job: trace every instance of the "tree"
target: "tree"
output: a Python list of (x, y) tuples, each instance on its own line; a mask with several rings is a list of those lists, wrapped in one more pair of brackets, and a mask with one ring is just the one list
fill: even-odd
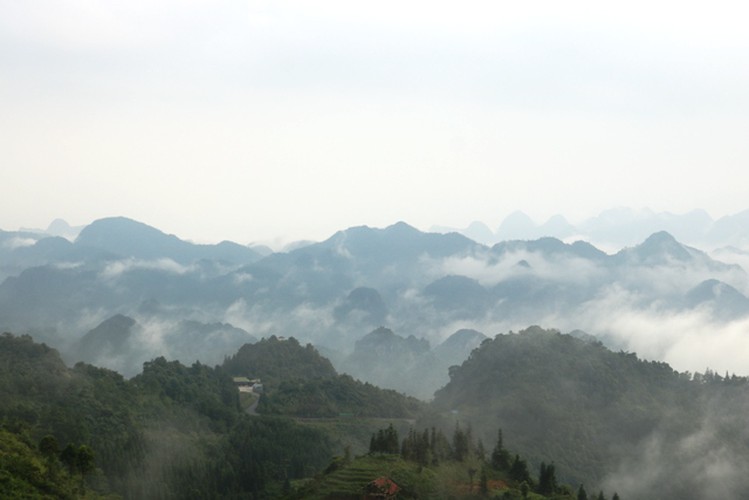
[(497, 441), (491, 455), (491, 467), (497, 470), (507, 470), (510, 466), (510, 456), (508, 451), (503, 446), (503, 439), (502, 430), (499, 428)]
[(587, 494), (582, 484), (581, 484), (578, 490), (577, 499), (578, 500), (588, 500)]
[(80, 445), (76, 451), (76, 455), (75, 460), (77, 469), (81, 476), (80, 480), (81, 488), (85, 492), (85, 476), (94, 470), (95, 459), (93, 450), (89, 447), (85, 445)]
[(370, 442), (369, 453), (377, 453), (396, 454), (400, 453), (401, 449), (399, 445), (399, 440), (398, 435), (392, 424), (390, 424), (387, 429), (379, 429), (376, 434), (372, 435)]
[(516, 454), (513, 462), (510, 468), (510, 477), (515, 481), (519, 483), (521, 482), (525, 482), (529, 484), (532, 484), (526, 461), (522, 459)]
[(57, 439), (53, 436), (49, 435), (45, 435), (40, 441), (38, 447), (40, 452), (47, 458), (51, 456), (56, 457), (59, 452), (59, 447)]
[(81, 445), (76, 451), (76, 465), (79, 473), (84, 476), (94, 470), (95, 456), (93, 450), (89, 447), (85, 445)]
[(482, 462), (484, 462), (486, 458), (486, 451), (483, 443), (481, 439), (479, 439), (476, 448), (476, 455), (478, 459)]
[(48, 478), (53, 479), (57, 474), (59, 467), (59, 447), (57, 439), (54, 436), (46, 435), (40, 441), (38, 445), (38, 449), (45, 459), (47, 470), (47, 474)]
[(61, 462), (65, 465), (71, 475), (77, 472), (77, 464), (76, 457), (77, 453), (75, 448), (72, 444), (68, 444), (63, 450), (60, 455)]
[(485, 464), (481, 469), (480, 482), (480, 492), (483, 496), (488, 494), (488, 478)]
[(455, 461), (462, 461), (466, 458), (469, 451), (469, 435), (461, 429), (457, 422), (456, 425), (453, 436), (453, 453)]
[(552, 464), (546, 465), (543, 461), (540, 466), (539, 479), (537, 491), (541, 494), (546, 496), (554, 494), (557, 489), (555, 474), (555, 466)]
[(472, 492), (473, 484), (473, 480), (474, 476), (477, 471), (475, 468), (468, 468), (469, 482), (469, 492)]
[(520, 486), (520, 490), (523, 497), (523, 498), (527, 498), (530, 490), (530, 488), (527, 482), (523, 481)]

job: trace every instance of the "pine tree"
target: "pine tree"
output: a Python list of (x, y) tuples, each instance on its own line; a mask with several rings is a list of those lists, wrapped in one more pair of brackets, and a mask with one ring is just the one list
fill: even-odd
[(582, 484), (581, 484), (578, 490), (577, 499), (578, 500), (588, 500), (587, 494)]
[(463, 461), (466, 457), (469, 451), (469, 447), (468, 440), (469, 436), (461, 429), (457, 422), (456, 425), (453, 436), (453, 458), (457, 461)]
[(485, 448), (481, 439), (479, 439), (476, 448), (476, 455), (478, 459), (482, 462), (484, 462), (486, 458), (486, 452)]
[(551, 495), (556, 492), (557, 487), (555, 475), (555, 466), (552, 464), (546, 465), (543, 461), (540, 466), (539, 481), (537, 491), (543, 495)]
[(522, 459), (516, 454), (513, 462), (510, 468), (510, 476), (514, 481), (519, 482), (525, 482), (530, 485), (532, 481), (529, 474), (526, 461)]
[(510, 466), (510, 456), (508, 451), (503, 446), (503, 439), (502, 430), (499, 428), (497, 442), (491, 454), (491, 466), (496, 470), (507, 470)]

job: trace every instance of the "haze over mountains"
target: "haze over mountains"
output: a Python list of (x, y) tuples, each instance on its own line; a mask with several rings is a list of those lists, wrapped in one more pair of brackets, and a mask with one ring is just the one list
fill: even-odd
[[(424, 233), (402, 222), (380, 229), (359, 226), (339, 231), (326, 240), (269, 256), (234, 242), (198, 246), (137, 221), (120, 217), (98, 220), (82, 229), (75, 240), (29, 232), (0, 232), (0, 330), (27, 333), (58, 347), (69, 362), (83, 359), (115, 368), (126, 374), (137, 373), (142, 362), (158, 355), (189, 361), (217, 362), (243, 344), (271, 335), (292, 336), (315, 344), (338, 365), (358, 377), (426, 397), (447, 381), (444, 370), (413, 370), (421, 376), (382, 377), (383, 357), (365, 364), (356, 360), (363, 341), (373, 349), (413, 338), (392, 352), (411, 358), (407, 366), (446, 367), (436, 363), (441, 343), (460, 330), (471, 329), (488, 336), (537, 324), (566, 331), (583, 330), (613, 348), (634, 351), (646, 358), (664, 360), (683, 370), (712, 369), (746, 374), (749, 370), (741, 353), (749, 349), (745, 326), (749, 325), (749, 280), (740, 264), (744, 250), (738, 247), (709, 254), (685, 244), (655, 224), (636, 231), (658, 229), (633, 245), (609, 254), (582, 240), (566, 242), (554, 237), (506, 240), (489, 247), (458, 233)], [(740, 214), (704, 226), (703, 235), (724, 235), (723, 242), (744, 242)], [(696, 212), (670, 220), (672, 230), (694, 217), (705, 221), (704, 213)], [(611, 225), (608, 232), (626, 234), (631, 226)], [(617, 218), (601, 215), (599, 227)], [(382, 326), (389, 335), (368, 335)], [(560, 218), (550, 226), (563, 227)]]
[[(326, 418), (385, 410), (388, 417), (423, 418), (425, 424), (449, 429), (464, 418), (487, 444), (501, 425), (535, 464), (555, 457), (561, 477), (589, 481), (637, 499), (657, 490), (673, 498), (701, 498), (716, 490), (733, 499), (746, 488), (743, 422), (748, 380), (730, 374), (749, 375), (749, 276), (742, 265), (748, 246), (714, 247), (710, 253), (685, 243), (659, 225), (635, 243), (610, 252), (582, 239), (544, 236), (503, 240), (488, 246), (459, 233), (425, 233), (401, 221), (384, 228), (354, 227), (338, 231), (327, 239), (273, 254), (229, 241), (211, 245), (190, 243), (139, 221), (116, 217), (98, 220), (80, 230), (74, 239), (37, 232), (0, 232), (0, 331), (27, 334), (58, 349), (69, 367), (83, 361), (114, 370), (137, 382), (142, 373), (171, 369), (188, 373), (209, 373), (207, 365), (233, 366), (232, 375), (251, 375), (263, 366), (269, 394), (258, 407), (261, 413)], [(306, 356), (327, 375), (289, 378)], [(737, 229), (727, 241), (741, 245), (743, 236)], [(710, 452), (723, 462), (719, 472), (714, 470)], [(180, 377), (163, 381), (170, 389)], [(739, 441), (726, 442), (725, 435), (739, 436)]]
[(523, 212), (518, 211), (508, 215), (494, 231), (485, 222), (475, 221), (465, 228), (455, 228), (435, 225), (430, 229), (435, 232), (458, 232), (480, 243), (490, 245), (506, 240), (526, 240), (544, 237), (554, 237), (562, 240), (581, 239), (607, 249), (618, 249), (636, 244), (654, 232), (667, 231), (680, 241), (709, 250), (726, 246), (746, 247), (749, 242), (749, 210), (714, 220), (705, 210), (696, 210), (683, 214), (674, 214), (667, 212), (657, 212), (647, 209), (616, 208), (605, 211), (578, 224), (572, 224), (562, 215), (555, 215), (540, 225)]

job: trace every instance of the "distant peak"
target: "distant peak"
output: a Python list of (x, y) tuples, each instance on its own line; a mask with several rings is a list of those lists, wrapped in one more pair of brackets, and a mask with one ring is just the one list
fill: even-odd
[(676, 239), (676, 238), (666, 231), (659, 231), (652, 234), (642, 243), (641, 247), (651, 248), (655, 247), (664, 248), (676, 247), (681, 245)]
[(387, 227), (385, 231), (411, 232), (419, 232), (419, 230), (403, 221), (399, 221)]
[(677, 243), (677, 241), (669, 232), (665, 231), (658, 231), (647, 238), (645, 242), (672, 242)]
[(383, 338), (389, 338), (398, 336), (392, 331), (388, 328), (380, 326), (366, 335), (365, 337), (370, 337), (374, 338), (378, 337)]
[(136, 324), (136, 321), (132, 318), (128, 316), (119, 313), (103, 321), (99, 326), (110, 325), (116, 325), (125, 328), (129, 328)]
[(66, 221), (60, 218), (57, 218), (52, 221), (47, 228), (47, 232), (70, 231), (71, 227)]

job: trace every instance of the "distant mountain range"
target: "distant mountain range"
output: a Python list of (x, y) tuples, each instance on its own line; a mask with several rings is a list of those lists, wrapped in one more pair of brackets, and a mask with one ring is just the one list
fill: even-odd
[(708, 249), (730, 246), (745, 248), (749, 245), (749, 210), (714, 220), (705, 210), (696, 210), (683, 214), (674, 214), (667, 212), (655, 212), (649, 209), (637, 210), (626, 208), (618, 208), (605, 211), (576, 225), (571, 224), (563, 215), (556, 215), (539, 225), (523, 212), (517, 211), (507, 216), (494, 231), (481, 221), (475, 221), (465, 228), (457, 228), (442, 226), (434, 226), (429, 230), (442, 233), (457, 232), (483, 244), (490, 245), (506, 240), (532, 240), (544, 237), (552, 237), (564, 240), (572, 238), (585, 240), (604, 247), (617, 249), (636, 244), (654, 232), (665, 231), (686, 243)]
[[(406, 385), (409, 392), (426, 398), (445, 376), (447, 367), (462, 360), (454, 355), (447, 364), (440, 359), (443, 342), (457, 331), (493, 332), (524, 329), (528, 324), (543, 324), (567, 331), (582, 330), (615, 348), (632, 349), (657, 360), (675, 354), (722, 370), (725, 356), (701, 361), (698, 343), (675, 345), (694, 336), (683, 335), (673, 325), (701, 326), (696, 333), (710, 332), (713, 341), (726, 333), (725, 342), (738, 338), (726, 328), (749, 319), (749, 279), (741, 266), (719, 260), (663, 231), (653, 232), (634, 245), (610, 254), (583, 240), (568, 242), (552, 237), (506, 240), (489, 247), (458, 233), (425, 233), (403, 222), (384, 228), (355, 227), (339, 231), (325, 241), (308, 244), (287, 252), (266, 254), (229, 241), (210, 246), (193, 244), (137, 221), (119, 217), (99, 220), (81, 229), (75, 241), (34, 233), (0, 231), (0, 330), (30, 334), (59, 348), (69, 363), (83, 358), (132, 374), (145, 361), (160, 354), (215, 363), (246, 341), (277, 335), (314, 343), (342, 369), (389, 387)], [(380, 373), (380, 367), (366, 359), (366, 350), (380, 344), (400, 360), (409, 375)], [(733, 248), (714, 255), (745, 258), (741, 250)], [(469, 354), (475, 335), (462, 351), (463, 358)], [(548, 227), (565, 226), (558, 217)], [(730, 227), (728, 221), (710, 227)]]

